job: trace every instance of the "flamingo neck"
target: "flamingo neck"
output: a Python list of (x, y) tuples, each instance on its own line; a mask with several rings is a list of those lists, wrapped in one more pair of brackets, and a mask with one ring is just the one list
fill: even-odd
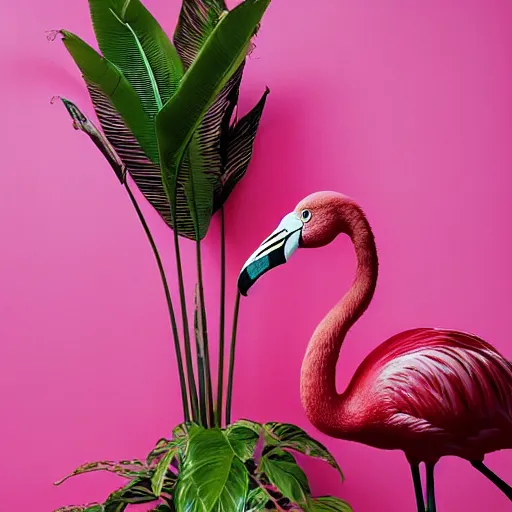
[(301, 400), (309, 420), (322, 432), (335, 437), (348, 437), (354, 428), (354, 418), (347, 410), (347, 401), (344, 395), (337, 392), (336, 385), (336, 367), (342, 345), (347, 333), (368, 307), (372, 299), (376, 286), (378, 271), (378, 259), (373, 234), (365, 215), (357, 204), (344, 202), (338, 210), (340, 232), (349, 235), (354, 245), (357, 258), (357, 269), (354, 281), (350, 289), (341, 300), (325, 317), (317, 327), (309, 343), (301, 372)]

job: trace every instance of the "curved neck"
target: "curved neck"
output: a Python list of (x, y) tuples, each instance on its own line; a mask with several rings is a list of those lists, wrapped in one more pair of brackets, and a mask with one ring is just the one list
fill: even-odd
[(365, 215), (357, 204), (343, 201), (338, 210), (340, 232), (349, 235), (354, 245), (357, 258), (357, 269), (355, 279), (350, 289), (336, 306), (329, 312), (316, 329), (310, 341), (302, 367), (301, 376), (301, 397), (304, 409), (311, 423), (324, 433), (337, 437), (350, 430), (350, 416), (344, 413), (344, 394), (338, 394), (336, 387), (336, 367), (341, 347), (347, 333), (368, 307), (372, 299), (376, 286), (378, 271), (378, 259), (373, 234)]

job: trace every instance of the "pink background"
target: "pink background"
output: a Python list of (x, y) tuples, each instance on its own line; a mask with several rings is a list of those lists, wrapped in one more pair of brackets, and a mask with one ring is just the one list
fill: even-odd
[[(512, 5), (508, 0), (338, 1), (274, 0), (265, 20), (245, 78), (241, 109), (246, 110), (269, 85), (271, 91), (250, 173), (227, 207), (230, 306), (238, 269), (261, 240), (305, 194), (332, 188), (353, 196), (364, 206), (374, 228), (381, 259), (381, 275), (375, 300), (346, 343), (339, 368), (339, 384), (343, 387), (364, 355), (394, 332), (421, 325), (451, 327), (476, 332), (512, 358), (510, 331), (512, 272), (512, 142)], [(0, 389), (1, 396), (0, 449), (0, 509), (44, 512), (61, 505), (102, 499), (119, 481), (113, 476), (88, 475), (55, 489), (50, 483), (84, 461), (142, 456), (182, 418), (163, 293), (152, 255), (131, 206), (107, 164), (85, 136), (74, 131), (63, 107), (49, 104), (54, 93), (64, 95), (92, 113), (84, 87), (62, 45), (46, 41), (45, 30), (66, 27), (92, 41), (86, 1), (20, 0), (0, 3), (3, 156), (0, 174)], [(340, 239), (327, 248), (299, 253), (289, 264), (263, 279), (242, 305), (234, 417), (295, 422), (329, 445), (347, 475), (343, 487), (332, 470), (319, 463), (307, 463), (315, 493), (334, 493), (351, 501), (356, 512), (413, 511), (414, 501), (408, 467), (402, 455), (326, 438), (309, 426), (299, 403), (299, 369), (308, 339), (323, 315), (351, 282), (355, 258), (348, 242)], [(437, 473), (439, 511), (508, 511), (509, 501), (465, 462), (449, 458), (440, 462)], [(218, 223), (214, 223), (204, 251), (211, 325), (215, 333), (218, 289)], [(172, 235), (151, 209), (145, 207), (172, 276)], [(147, 0), (147, 4), (170, 33), (175, 22), (179, 1)], [(496, 453), (488, 457), (489, 466), (512, 483), (512, 453)], [(188, 284), (194, 281), (192, 246), (185, 244)]]

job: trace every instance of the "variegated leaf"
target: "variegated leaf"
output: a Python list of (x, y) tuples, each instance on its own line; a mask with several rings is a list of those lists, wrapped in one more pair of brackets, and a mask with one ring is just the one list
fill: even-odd
[(246, 505), (246, 512), (263, 512), (268, 510), (266, 506), (270, 499), (268, 493), (261, 487), (257, 487), (252, 489), (248, 494)]
[[(147, 157), (136, 139), (126, 125), (123, 120), (106, 95), (98, 88), (88, 83), (88, 89), (100, 124), (105, 135), (114, 148), (141, 192), (160, 215), (167, 224), (172, 227), (170, 210), (170, 206), (162, 184), (160, 168)], [(178, 196), (178, 201), (187, 205), (183, 190)], [(192, 230), (189, 236), (194, 235)]]
[(107, 160), (113, 169), (117, 177), (122, 184), (125, 181), (126, 167), (112, 145), (105, 136), (80, 110), (74, 103), (64, 98), (59, 98), (62, 102), (73, 120), (73, 126), (76, 130), (80, 130), (86, 133), (101, 152)]
[(296, 462), (294, 457), (290, 453), (280, 450), (275, 450), (270, 453), (262, 457), (260, 464), (259, 471), (263, 472), (270, 482), (283, 496), (299, 506), (307, 507), (310, 499), (310, 491), (307, 478), (303, 471)]
[(169, 449), (172, 442), (164, 438), (162, 438), (157, 442), (155, 446), (151, 451), (146, 458), (146, 464), (149, 466), (153, 466), (154, 462), (160, 460), (162, 456), (166, 454)]
[[(190, 161), (201, 152), (194, 150), (190, 151), (191, 142), (216, 98), (245, 59), (251, 39), (271, 0), (246, 0), (222, 17), (204, 43), (193, 64), (186, 72), (177, 91), (159, 112), (156, 118), (156, 129), (164, 187), (172, 203), (176, 195), (176, 187), (181, 175), (188, 181), (189, 176), (182, 172), (183, 162), (187, 153)], [(196, 239), (202, 238), (208, 229), (213, 205), (213, 195), (209, 195), (210, 181), (206, 180), (199, 184), (199, 172), (185, 187), (189, 203), (194, 202), (191, 210), (195, 223)], [(191, 161), (190, 170), (195, 171), (195, 167)], [(196, 196), (191, 200), (191, 191)], [(204, 192), (201, 185), (205, 186)]]
[(263, 428), (263, 425), (257, 422), (255, 422), (251, 420), (244, 419), (240, 419), (235, 423), (229, 426), (227, 430), (228, 431), (233, 427), (243, 427), (251, 430), (259, 435)]
[(190, 431), (198, 426), (193, 423), (181, 423), (173, 429), (173, 439), (180, 441), (180, 449), (186, 450), (190, 434)]
[(69, 506), (61, 507), (53, 512), (105, 512), (102, 504), (96, 503), (86, 505), (78, 506)]
[(314, 497), (308, 510), (311, 512), (354, 512), (350, 506), (346, 501), (334, 497), (328, 496), (323, 497), (315, 498)]
[[(153, 493), (151, 486), (151, 478), (139, 478), (132, 481), (122, 488), (110, 495), (104, 503), (104, 512), (123, 512), (129, 505), (138, 504), (150, 503), (158, 500), (157, 496)], [(173, 491), (174, 483), (174, 479), (167, 478), (164, 482), (163, 486), (162, 493), (169, 497)]]
[[(173, 228), (170, 205), (163, 187), (160, 168), (146, 157), (139, 144), (107, 97), (96, 87), (89, 85), (88, 89), (99, 121), (105, 135), (114, 148), (141, 192), (169, 226)], [(194, 224), (188, 197), (194, 197), (190, 190), (188, 196), (185, 187), (190, 185), (190, 173), (194, 171), (199, 181), (196, 187), (206, 182), (208, 193), (218, 188), (220, 169), (219, 141), (221, 120), (228, 107), (226, 99), (229, 93), (228, 86), (233, 87), (236, 79), (240, 80), (241, 70), (227, 85), (205, 117), (194, 138), (194, 149), (196, 153), (195, 168), (191, 169), (186, 159), (183, 163), (180, 172), (180, 178), (177, 185), (176, 212), (178, 231), (180, 235), (190, 239), (195, 239)], [(211, 216), (211, 207), (200, 213)], [(201, 191), (205, 190), (204, 185)]]
[[(242, 64), (224, 87), (208, 110), (192, 138), (182, 163), (178, 177), (177, 219), (180, 233), (189, 238), (196, 238), (190, 235), (194, 228), (194, 216), (198, 217), (198, 232), (196, 236), (200, 239), (204, 238), (209, 228), (209, 220), (213, 213), (213, 197), (220, 187), (220, 179), (222, 164), (220, 149), (223, 121), (231, 106), (230, 102), (234, 93), (240, 86), (243, 70)], [(181, 203), (180, 191), (185, 190), (188, 208), (185, 208)]]
[(170, 504), (161, 504), (156, 507), (156, 508), (151, 510), (150, 512), (175, 512), (176, 509), (175, 509), (174, 505)]
[[(241, 83), (246, 62), (245, 60), (227, 85), (229, 88), (229, 92), (226, 96), (227, 106), (222, 122), (221, 127), (220, 152), (221, 156), (221, 173), (224, 172), (226, 165), (227, 153), (226, 149), (228, 146), (231, 128), (236, 123), (236, 115), (238, 104), (239, 95)], [(221, 183), (219, 181), (219, 191), (221, 187)]]
[(61, 30), (62, 41), (80, 70), (85, 81), (103, 94), (115, 108), (137, 140), (144, 152), (157, 165), (159, 161), (158, 144), (155, 135), (154, 117), (150, 116), (144, 109), (142, 103), (135, 90), (116, 66), (102, 56), (87, 43), (71, 32)]
[(260, 424), (242, 420), (231, 425), (226, 429), (225, 434), (233, 450), (240, 459), (244, 462), (253, 457), (257, 442), (258, 442), (262, 428)]
[(98, 471), (104, 471), (114, 473), (122, 477), (130, 479), (142, 476), (147, 476), (149, 473), (149, 469), (144, 462), (137, 459), (126, 461), (103, 461), (88, 463), (84, 464), (76, 469), (70, 474), (59, 480), (53, 485), (60, 485), (68, 479), (81, 474)]
[(181, 462), (184, 458), (188, 448), (189, 438), (189, 433), (191, 429), (193, 430), (198, 426), (192, 423), (182, 423), (173, 429), (173, 439), (177, 442), (179, 447), (178, 460)]
[(155, 469), (155, 471), (151, 479), (151, 488), (155, 496), (159, 497), (162, 491), (164, 484), (165, 479), (167, 475), (171, 462), (178, 452), (179, 447), (178, 442), (174, 441), (169, 443), (167, 451), (163, 457), (158, 463)]
[(231, 468), (222, 491), (215, 506), (212, 508), (212, 512), (244, 512), (246, 496), (248, 484), (248, 474), (246, 469), (242, 462), (238, 459), (234, 458), (231, 464)]
[(213, 30), (226, 7), (224, 0), (183, 0), (178, 23), (174, 36), (174, 44), (180, 56), (185, 70), (189, 67), (197, 55), (199, 51)]
[(320, 459), (325, 461), (339, 472), (343, 479), (343, 474), (337, 462), (324, 445), (310, 437), (305, 431), (294, 425), (274, 422), (270, 422), (263, 426), (265, 434), (266, 451), (276, 449), (281, 450), (286, 449), (295, 451), (311, 457)]
[(160, 462), (163, 456), (167, 454), (169, 450), (177, 446), (178, 450), (175, 454), (175, 458), (171, 458), (171, 465), (177, 469), (179, 460), (182, 454), (182, 450), (186, 450), (187, 439), (185, 438), (173, 439), (172, 441), (162, 438), (157, 442), (155, 447), (148, 455), (146, 459), (146, 463), (152, 470)]
[(226, 148), (225, 149), (225, 165), (221, 178), (221, 187), (218, 191), (214, 203), (214, 210), (218, 209), (224, 204), (236, 185), (244, 176), (248, 168), (252, 156), (254, 143), (261, 118), (269, 91), (268, 88), (256, 106), (230, 129)]

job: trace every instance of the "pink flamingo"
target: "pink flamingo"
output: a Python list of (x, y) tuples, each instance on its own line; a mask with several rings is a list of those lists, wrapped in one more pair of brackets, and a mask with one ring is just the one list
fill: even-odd
[(428, 328), (420, 328), (400, 333), (387, 340), (370, 353), (358, 368), (346, 390), (340, 394), (336, 391), (335, 376), (339, 353), (347, 332), (369, 306), (375, 290), (378, 271), (378, 259), (373, 233), (362, 209), (352, 199), (334, 192), (321, 192), (309, 196), (300, 202), (293, 213), (289, 214), (244, 265), (237, 284), (243, 296), (259, 277), (272, 268), (286, 262), (298, 247), (315, 248), (329, 244), (341, 233), (347, 234), (354, 244), (358, 263), (353, 286), (317, 327), (309, 343), (301, 371), (301, 401), (311, 423), (322, 432), (333, 437), (354, 441), (382, 449), (401, 449), (405, 454), (411, 467), (418, 511), (426, 512), (419, 467), (420, 463), (426, 464), (427, 511), (435, 512), (434, 466), (442, 456), (453, 455), (467, 460), (498, 487), (512, 502), (512, 488), (486, 467), (483, 462), (485, 454), (493, 451), (512, 448), (512, 365), (489, 344), (476, 336), (458, 331)]

